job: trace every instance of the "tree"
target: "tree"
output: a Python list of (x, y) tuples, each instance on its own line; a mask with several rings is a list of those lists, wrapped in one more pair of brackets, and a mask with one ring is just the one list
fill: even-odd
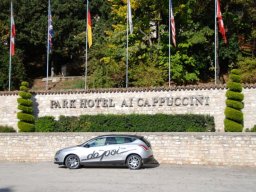
[(231, 72), (227, 86), (228, 89), (226, 93), (226, 97), (227, 97), (226, 101), (225, 118), (224, 123), (225, 131), (228, 132), (241, 132), (243, 129), (243, 115), (242, 110), (244, 106), (243, 102), (244, 96), (241, 92), (242, 92), (242, 85), (239, 83), (241, 82), (240, 71), (234, 68)]
[(17, 99), (18, 103), (18, 109), (21, 110), (21, 111), (17, 113), (17, 118), (19, 119), (18, 126), (19, 130), (22, 132), (31, 132), (35, 130), (35, 124), (34, 126), (35, 118), (33, 114), (33, 101), (31, 100), (32, 94), (28, 92), (29, 88), (27, 87), (29, 86), (28, 82), (25, 82), (25, 81), (21, 83), (19, 94), (20, 98)]
[[(3, 11), (1, 11), (0, 16), (0, 38), (1, 36), (0, 43), (0, 90), (7, 90), (9, 85), (8, 81), (9, 79), (9, 46), (10, 29), (10, 25), (9, 10), (10, 2), (6, 0), (4, 0), (0, 2), (0, 6)], [(11, 84), (11, 89), (18, 89), (21, 80), (26, 78), (26, 74), (25, 69), (23, 62), (23, 54), (21, 50), (16, 45), (16, 52), (14, 56), (12, 58), (12, 63)]]

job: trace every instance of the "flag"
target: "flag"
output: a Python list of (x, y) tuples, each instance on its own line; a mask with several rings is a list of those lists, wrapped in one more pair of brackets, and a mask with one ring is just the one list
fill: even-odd
[(220, 8), (220, 4), (219, 0), (217, 0), (217, 17), (218, 21), (219, 31), (220, 32), (225, 43), (227, 43), (227, 41), (225, 31), (224, 25), (222, 17), (221, 9)]
[(130, 0), (128, 0), (127, 7), (128, 5), (128, 18), (129, 24), (130, 34), (134, 33), (133, 32), (133, 27), (132, 18), (132, 14), (131, 9)]
[(11, 4), (11, 27), (10, 42), (10, 48), (11, 56), (14, 56), (15, 54), (15, 42), (16, 30), (14, 20), (13, 14), (13, 10), (12, 1)]
[(52, 48), (53, 44), (52, 39), (54, 34), (52, 22), (52, 17), (50, 5), (50, 1), (49, 0), (48, 11), (48, 39), (49, 43), (48, 41), (49, 50), (50, 54), (52, 52)]
[[(89, 49), (92, 45), (92, 25), (91, 16), (89, 8), (88, 9), (87, 18), (88, 16), (87, 21), (87, 29), (88, 43)], [(89, 1), (88, 2), (89, 4)]]
[(176, 47), (176, 35), (175, 22), (173, 14), (172, 3), (172, 2), (173, 1), (169, 0), (169, 4), (170, 14), (171, 26), (168, 27), (171, 27), (172, 35), (172, 40), (175, 47)]

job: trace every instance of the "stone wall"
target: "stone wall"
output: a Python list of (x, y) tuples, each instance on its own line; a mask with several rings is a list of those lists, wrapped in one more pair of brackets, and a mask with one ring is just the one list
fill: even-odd
[[(137, 135), (144, 135), (151, 143), (155, 158), (159, 163), (178, 164), (189, 164), (212, 165), (220, 165), (247, 166), (256, 167), (256, 133), (137, 133)], [(57, 150), (65, 147), (80, 144), (89, 139), (96, 136), (109, 133), (46, 133), (48, 134), (40, 133), (5, 133), (0, 134), (0, 161), (38, 162), (43, 161), (53, 161), (54, 155)]]
[[(60, 91), (34, 92), (33, 95), (35, 115), (39, 117), (44, 116), (53, 116), (57, 119), (60, 115), (71, 116), (78, 116), (84, 114), (89, 114), (93, 115), (98, 114), (130, 114), (134, 113), (139, 114), (154, 114), (158, 113), (169, 114), (206, 114), (214, 116), (215, 124), (217, 132), (223, 132), (224, 128), (223, 121), (224, 121), (225, 97), (226, 90), (224, 86), (206, 87), (201, 87), (192, 86), (188, 87), (182, 87), (146, 89), (114, 89), (104, 90), (72, 91)], [(16, 116), (17, 110), (17, 101), (18, 96), (17, 92), (0, 92), (0, 98), (2, 102), (0, 106), (0, 125), (8, 125), (17, 129), (17, 120)], [(256, 123), (256, 88), (252, 86), (246, 86), (243, 90), (245, 97), (244, 101), (245, 107), (243, 110), (244, 116), (244, 128), (252, 128)]]

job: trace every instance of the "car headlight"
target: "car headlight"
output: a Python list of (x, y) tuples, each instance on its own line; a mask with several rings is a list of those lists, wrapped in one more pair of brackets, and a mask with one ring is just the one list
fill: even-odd
[(55, 155), (59, 155), (61, 152), (61, 150), (57, 151)]

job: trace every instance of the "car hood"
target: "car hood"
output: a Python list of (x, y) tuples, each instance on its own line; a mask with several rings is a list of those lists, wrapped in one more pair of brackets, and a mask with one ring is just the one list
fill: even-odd
[(80, 146), (70, 146), (72, 147), (67, 147), (60, 150), (58, 151), (62, 152), (66, 151), (64, 152), (68, 151), (72, 151), (76, 150), (80, 148)]

